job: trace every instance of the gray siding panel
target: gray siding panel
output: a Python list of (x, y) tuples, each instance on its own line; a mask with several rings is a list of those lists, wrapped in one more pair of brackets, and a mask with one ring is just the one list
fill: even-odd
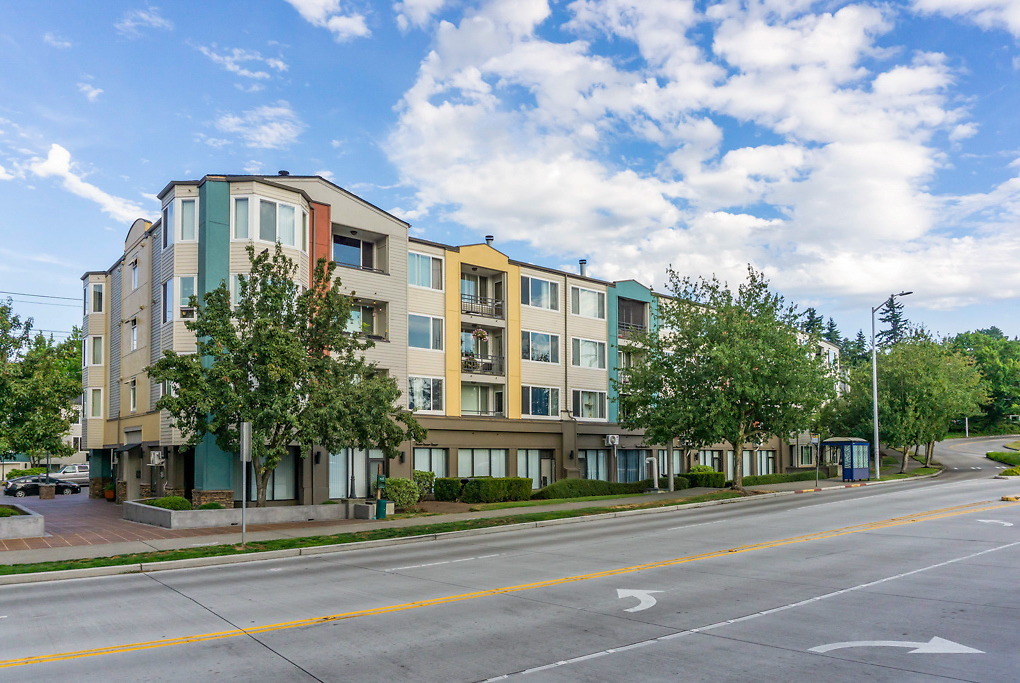
[(111, 419), (119, 418), (120, 412), (120, 398), (121, 378), (120, 373), (121, 357), (123, 353), (122, 342), (122, 278), (122, 269), (118, 266), (110, 275), (109, 297), (110, 309), (109, 334), (110, 332), (109, 357), (108, 410), (106, 418)]

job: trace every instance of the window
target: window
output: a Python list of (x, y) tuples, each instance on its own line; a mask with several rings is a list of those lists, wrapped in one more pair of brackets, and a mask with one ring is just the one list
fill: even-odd
[(191, 304), (191, 297), (195, 295), (196, 291), (196, 276), (192, 275), (183, 275), (178, 278), (179, 294), (180, 318), (194, 318), (195, 311)]
[(138, 270), (137, 261), (131, 263), (131, 276), (132, 290), (137, 289), (138, 285)]
[(522, 331), (522, 359), (540, 362), (553, 363), (559, 363), (559, 336), (545, 333)]
[(167, 323), (173, 320), (173, 308), (174, 304), (173, 287), (173, 280), (169, 280), (162, 285), (162, 322)]
[(630, 483), (640, 481), (643, 477), (645, 460), (650, 454), (650, 450), (638, 449), (619, 449), (617, 452), (617, 481), (623, 483)]
[(246, 197), (235, 197), (233, 203), (233, 234), (235, 239), (243, 240), (247, 240), (251, 238), (249, 227), (250, 214), (249, 213), (249, 199)]
[(526, 415), (556, 417), (559, 413), (559, 388), (522, 386), (522, 413)]
[(576, 338), (572, 338), (572, 365), (578, 367), (604, 369), (606, 368), (606, 344), (603, 342)]
[(408, 275), (408, 281), (409, 285), (437, 290), (443, 290), (443, 260), (440, 258), (418, 253), (409, 252)]
[(165, 249), (174, 243), (174, 234), (175, 216), (174, 203), (172, 200), (163, 208), (162, 217), (162, 248)]
[(800, 445), (800, 465), (810, 465), (814, 463), (813, 454), (813, 447), (810, 445)]
[[(659, 477), (667, 477), (669, 473), (669, 451), (665, 449), (658, 449), (657, 454)], [(675, 477), (681, 472), (682, 464), (682, 451), (678, 450), (672, 450), (672, 456), (673, 472)]]
[(605, 319), (606, 313), (606, 297), (605, 293), (578, 287), (571, 287), (571, 314), (600, 319)]
[(98, 365), (103, 365), (103, 336), (89, 336), (89, 365), (97, 366)]
[(722, 471), (722, 450), (699, 450), (699, 464), (703, 465), (707, 465), (720, 472)]
[(348, 236), (340, 235), (333, 235), (333, 260), (339, 264), (361, 269), (374, 270), (374, 243)]
[(129, 383), (129, 410), (134, 413), (137, 409), (137, 379), (132, 379)]
[(418, 377), (412, 377), (408, 376), (408, 408), (413, 411), (430, 411), (437, 412), (443, 410), (443, 382), (442, 378)]
[(195, 241), (197, 233), (197, 221), (198, 217), (197, 210), (197, 200), (193, 199), (180, 199), (180, 206), (181, 221), (180, 230), (180, 239), (183, 241)]
[(776, 456), (776, 450), (757, 450), (757, 471), (758, 475), (775, 474)]
[(81, 444), (81, 437), (74, 436), (76, 437), (72, 437), (72, 448), (76, 451), (82, 451)]
[(91, 388), (89, 391), (89, 418), (100, 418), (103, 416), (102, 407), (102, 388)]
[(507, 461), (507, 449), (462, 448), (458, 450), (458, 477), (479, 477), (483, 476), (506, 477)]
[(443, 350), (443, 319), (413, 314), (408, 315), (408, 343), (409, 347), (437, 350)]
[(104, 284), (100, 283), (90, 283), (86, 288), (86, 313), (104, 313)]
[(232, 309), (236, 309), (238, 307), (242, 293), (241, 274), (233, 273), (235, 274), (231, 274), (229, 287), (230, 291), (231, 305)]
[(627, 332), (631, 331), (640, 332), (647, 330), (647, 304), (643, 302), (621, 298), (618, 301), (618, 326), (620, 330)]
[(440, 448), (414, 448), (413, 455), (413, 466), (414, 470), (434, 473), (437, 478), (447, 476), (447, 450)]
[(350, 316), (345, 327), (345, 331), (352, 334), (361, 334), (370, 335), (374, 334), (374, 319), (375, 309), (370, 306), (356, 304), (351, 307)]
[(608, 481), (609, 477), (608, 472), (608, 450), (602, 449), (588, 449), (578, 451), (578, 456), (582, 478), (597, 480)]
[(552, 310), (559, 310), (559, 287), (558, 283), (525, 276), (521, 277), (521, 304)]
[(606, 392), (582, 390), (573, 390), (573, 413), (575, 418), (580, 419), (605, 420), (606, 416)]
[(138, 346), (138, 330), (137, 319), (132, 319), (130, 322), (130, 350), (133, 351), (137, 350)]

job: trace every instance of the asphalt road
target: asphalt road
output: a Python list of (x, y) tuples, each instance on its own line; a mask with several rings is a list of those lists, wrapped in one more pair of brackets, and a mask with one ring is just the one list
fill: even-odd
[(353, 680), (472, 681), (503, 677), (546, 680), (912, 680), (1016, 681), (1020, 675), (1020, 593), (1015, 586), (1020, 555), (1020, 503), (1001, 502), (1001, 495), (1020, 494), (1020, 482), (993, 479), (995, 467), (979, 456), (993, 444), (948, 444), (938, 456), (952, 469), (938, 479), (748, 501), (738, 504), (343, 553), (216, 567), (0, 588), (0, 678), (8, 680), (79, 680), (100, 675), (117, 680)]

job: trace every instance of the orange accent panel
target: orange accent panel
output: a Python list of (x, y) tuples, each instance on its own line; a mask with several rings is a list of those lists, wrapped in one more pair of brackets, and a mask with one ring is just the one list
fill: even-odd
[(310, 261), (310, 278), (309, 287), (314, 276), (316, 264), (319, 258), (331, 259), (331, 239), (332, 235), (331, 218), (331, 205), (315, 202), (310, 202), (311, 213), (310, 228), (310, 251), (309, 255)]

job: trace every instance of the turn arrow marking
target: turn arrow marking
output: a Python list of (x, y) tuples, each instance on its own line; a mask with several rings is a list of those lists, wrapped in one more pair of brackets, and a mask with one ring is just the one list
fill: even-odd
[(812, 652), (823, 653), (839, 649), (859, 647), (891, 647), (912, 648), (910, 654), (918, 653), (935, 654), (984, 654), (984, 652), (952, 641), (937, 637), (933, 637), (929, 642), (892, 641), (852, 641), (828, 644), (815, 647), (807, 651)]
[(1012, 523), (1000, 520), (980, 519), (982, 520), (977, 520), (978, 522), (999, 524), (1008, 527), (1013, 526)]
[(632, 612), (643, 611), (655, 605), (657, 601), (651, 594), (653, 593), (664, 592), (657, 590), (644, 590), (622, 589), (617, 589), (618, 598), (633, 597), (638, 598), (639, 604), (634, 607), (627, 609), (623, 611)]

